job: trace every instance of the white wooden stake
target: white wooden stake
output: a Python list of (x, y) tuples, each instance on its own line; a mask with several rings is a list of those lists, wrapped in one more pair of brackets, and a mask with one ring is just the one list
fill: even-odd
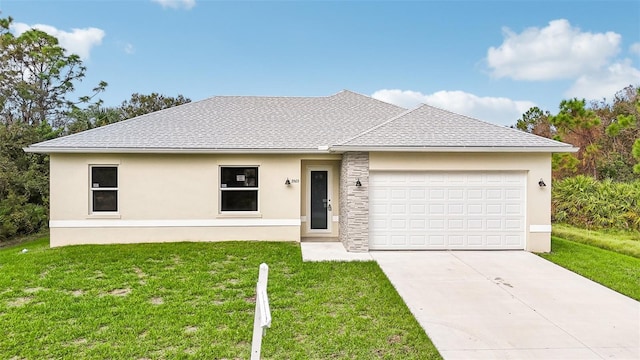
[(271, 326), (271, 318), (270, 309), (267, 291), (268, 273), (268, 264), (262, 263), (259, 269), (259, 275), (256, 287), (256, 303), (255, 312), (253, 333), (251, 355), (251, 360), (259, 360), (260, 358), (262, 337), (266, 334), (266, 328)]

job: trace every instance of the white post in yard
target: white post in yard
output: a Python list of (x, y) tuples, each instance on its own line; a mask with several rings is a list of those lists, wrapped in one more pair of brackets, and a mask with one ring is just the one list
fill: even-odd
[(268, 264), (262, 263), (259, 269), (259, 275), (256, 287), (256, 303), (255, 312), (253, 333), (251, 353), (251, 360), (259, 360), (260, 357), (262, 337), (266, 334), (266, 328), (271, 327), (271, 318), (269, 302), (267, 293), (268, 271)]

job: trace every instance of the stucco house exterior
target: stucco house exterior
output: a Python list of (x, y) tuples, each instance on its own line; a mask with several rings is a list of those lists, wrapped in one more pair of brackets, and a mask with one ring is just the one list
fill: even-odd
[(348, 251), (415, 249), (522, 249), (539, 252), (550, 251), (551, 153), (576, 151), (569, 145), (424, 105), (409, 110), (345, 90), (327, 97), (280, 97), (218, 96), (133, 118), (126, 121), (31, 145), (25, 151), (50, 154), (51, 186), (50, 232), (52, 245), (231, 240), (297, 241), (322, 238), (341, 241)]

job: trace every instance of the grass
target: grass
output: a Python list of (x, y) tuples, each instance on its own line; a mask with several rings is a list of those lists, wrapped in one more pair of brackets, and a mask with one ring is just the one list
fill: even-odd
[(552, 241), (552, 249), (551, 253), (539, 255), (544, 258), (629, 297), (640, 301), (640, 259), (635, 257), (596, 247), (567, 240), (553, 236)]
[(566, 239), (614, 251), (620, 253), (640, 258), (640, 233), (636, 231), (595, 230), (589, 230), (565, 224), (553, 224), (553, 235)]
[(439, 354), (376, 263), (302, 263), (299, 246), (295, 244), (251, 242), (139, 244), (132, 245), (78, 246), (49, 249), (47, 237), (0, 250), (0, 358), (38, 359), (42, 358), (213, 359), (249, 359), (255, 302), (254, 295), (259, 263), (265, 262), (270, 265), (269, 290), (273, 321), (263, 341), (262, 356), (266, 359), (438, 359)]

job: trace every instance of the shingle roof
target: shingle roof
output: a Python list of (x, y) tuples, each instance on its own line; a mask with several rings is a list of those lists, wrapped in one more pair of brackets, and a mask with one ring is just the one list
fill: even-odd
[(140, 148), (153, 149), (313, 149), (338, 143), (381, 123), (406, 110), (403, 108), (348, 91), (343, 91), (327, 97), (260, 97), (218, 96), (148, 114), (110, 125), (32, 145), (31, 149), (43, 148), (128, 149)]
[(523, 132), (518, 130), (489, 123), (427, 105), (422, 105), (417, 108), (406, 112), (364, 132), (338, 145), (344, 146), (371, 147), (394, 147), (427, 148), (468, 147), (479, 148), (487, 147), (498, 148), (508, 148), (525, 147), (529, 148), (544, 147), (562, 147), (571, 148), (571, 145)]
[(31, 145), (26, 151), (51, 153), (60, 152), (214, 152), (218, 151), (235, 152), (307, 151), (330, 150), (337, 147), (406, 148), (453, 147), (551, 147), (557, 150), (570, 149), (569, 145), (481, 121), (424, 105), (412, 111), (345, 90), (327, 97), (282, 97), (218, 96), (148, 114), (106, 126)]

